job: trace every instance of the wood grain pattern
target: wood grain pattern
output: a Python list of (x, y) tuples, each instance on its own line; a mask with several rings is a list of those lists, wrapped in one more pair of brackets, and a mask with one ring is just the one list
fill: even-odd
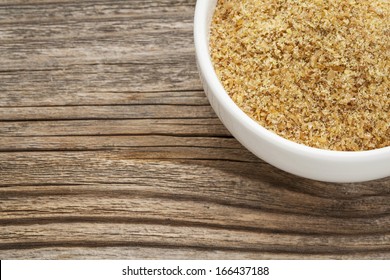
[(0, 7), (0, 258), (77, 259), (173, 258), (182, 259), (257, 259), (390, 259), (390, 178), (355, 184), (329, 184), (296, 177), (279, 170), (258, 159), (239, 144), (222, 125), (208, 104), (198, 77), (195, 61), (192, 34), (195, 0), (139, 0), (125, 1), (103, 0), (2, 0)]

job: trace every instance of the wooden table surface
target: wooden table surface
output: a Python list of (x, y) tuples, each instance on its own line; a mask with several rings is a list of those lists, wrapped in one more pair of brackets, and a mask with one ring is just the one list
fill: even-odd
[(333, 184), (311, 181), (285, 173), (258, 159), (239, 144), (224, 127), (213, 112), (203, 92), (196, 68), (192, 32), (195, 0), (0, 0), (0, 259), (17, 258), (47, 258), (51, 259), (98, 258), (126, 259), (139, 258), (220, 259), (255, 258), (298, 259), (341, 258), (390, 258), (390, 179), (354, 184)]

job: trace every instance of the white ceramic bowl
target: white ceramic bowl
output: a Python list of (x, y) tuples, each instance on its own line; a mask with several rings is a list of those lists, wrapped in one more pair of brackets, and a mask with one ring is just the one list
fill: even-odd
[(233, 102), (224, 89), (214, 70), (209, 53), (209, 28), (217, 0), (197, 0), (194, 23), (194, 34), (196, 54), (198, 67), (205, 91), (211, 105), (220, 119), (233, 136), (249, 150), (260, 158), (283, 170), (299, 176), (322, 181), (335, 182), (356, 182), (372, 180), (390, 176), (390, 147), (368, 151), (354, 152), (343, 152), (318, 149), (295, 143), (279, 136), (267, 130), (249, 117)]

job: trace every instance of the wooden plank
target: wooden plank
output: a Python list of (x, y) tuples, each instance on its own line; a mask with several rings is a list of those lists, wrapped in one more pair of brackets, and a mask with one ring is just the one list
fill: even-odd
[(319, 260), (324, 259), (361, 259), (365, 259), (370, 260), (375, 259), (386, 260), (390, 257), (388, 253), (372, 252), (333, 254), (295, 254), (291, 253), (287, 254), (281, 253), (257, 252), (245, 252), (234, 250), (214, 250), (187, 248), (146, 247), (132, 246), (125, 246), (121, 247), (101, 247), (97, 248), (85, 247), (77, 247), (65, 248), (61, 247), (41, 248), (30, 249), (4, 250), (0, 251), (0, 257), (3, 259), (25, 259), (27, 255), (31, 259), (99, 259), (116, 259), (120, 260), (127, 259), (166, 259), (170, 260), (175, 259), (187, 260), (200, 259), (214, 259), (219, 260), (228, 258), (234, 260), (251, 259), (255, 260), (262, 259), (277, 259), (286, 260), (290, 259), (294, 260), (299, 259), (315, 259)]
[[(21, 76), (27, 72), (38, 72), (30, 74), (36, 75), (51, 72), (71, 75), (69, 68), (73, 68), (76, 73), (82, 72), (86, 74), (105, 71), (107, 73), (134, 74), (131, 67), (147, 68), (147, 66), (159, 74), (162, 70), (169, 71), (169, 67), (175, 67), (193, 74), (193, 78), (197, 78), (197, 74), (184, 67), (190, 65), (194, 68), (194, 50), (191, 46), (193, 40), (187, 36), (191, 34), (191, 29), (185, 32), (177, 33), (172, 26), (171, 30), (155, 31), (142, 34), (129, 32), (124, 38), (113, 37), (109, 39), (104, 33), (100, 34), (105, 40), (97, 38), (87, 34), (82, 37), (82, 32), (77, 39), (61, 38), (54, 40), (50, 37), (40, 38), (35, 42), (12, 40), (12, 43), (3, 42), (0, 50), (5, 53), (2, 58), (3, 62), (1, 68), (2, 77), (7, 78), (6, 74), (20, 71)], [(163, 47), (167, 44), (177, 44), (176, 49), (167, 49)], [(62, 33), (63, 29), (59, 28), (51, 32)], [(79, 26), (80, 32), (86, 28), (83, 26)], [(156, 75), (152, 78), (162, 78)], [(93, 29), (91, 33), (98, 32)], [(92, 28), (97, 28), (95, 23)], [(166, 69), (158, 69), (163, 66)]]
[[(307, 196), (300, 196), (304, 203), (298, 206), (297, 194), (288, 191), (268, 190), (278, 198), (283, 198), (290, 201), (289, 205), (275, 207), (267, 209), (267, 202), (259, 200), (259, 206), (254, 205), (250, 207), (249, 199), (232, 196), (208, 198), (204, 193), (216, 191), (215, 189), (206, 189), (203, 194), (197, 194), (191, 190), (192, 184), (175, 188), (167, 183), (165, 187), (154, 184), (154, 187), (147, 187), (153, 179), (142, 178), (138, 175), (139, 182), (134, 181), (119, 185), (100, 185), (88, 184), (61, 186), (29, 186), (16, 188), (0, 188), (0, 193), (4, 198), (2, 205), (2, 216), (0, 220), (0, 224), (9, 226), (40, 224), (88, 222), (95, 223), (134, 223), (169, 224), (175, 226), (200, 227), (232, 230), (233, 234), (237, 231), (278, 233), (297, 235), (321, 235), (325, 238), (330, 235), (334, 236), (353, 235), (386, 235), (390, 226), (390, 218), (387, 214), (390, 207), (386, 197), (376, 200), (382, 203), (374, 207), (367, 206), (371, 199), (363, 199), (344, 202), (344, 205), (352, 206), (350, 212), (346, 211), (335, 212), (331, 209), (337, 207), (332, 200)], [(314, 211), (309, 215), (304, 215), (305, 208), (314, 208), (315, 204), (319, 205), (323, 211)], [(8, 211), (12, 207), (17, 207), (18, 212)], [(218, 192), (227, 191), (222, 186)], [(177, 189), (173, 197), (172, 189)], [(295, 210), (288, 210), (292, 205)]]
[(212, 118), (216, 119), (217, 117), (210, 106), (162, 105), (147, 105), (129, 106), (119, 105), (117, 106), (81, 106), (41, 107), (38, 109), (35, 107), (0, 108), (0, 121), (11, 121), (30, 120), (34, 121), (41, 120), (67, 120), (65, 119), (80, 120), (129, 119), (181, 119)]
[(23, 91), (11, 91), (1, 92), (0, 97), (0, 108), (4, 107), (8, 108), (12, 107), (19, 108), (23, 107), (68, 106), (77, 106), (82, 105), (97, 106), (108, 105), (106, 106), (119, 105), (146, 105), (150, 104), (185, 105), (205, 105), (209, 104), (203, 91), (172, 91), (140, 92), (130, 91), (124, 92), (112, 91), (97, 90), (90, 92), (67, 92), (65, 95), (51, 90), (39, 92)]
[(39, 121), (2, 122), (0, 128), (0, 133), (3, 137), (12, 136), (26, 137), (33, 136), (61, 136), (112, 135), (166, 135), (189, 136), (201, 136), (224, 137), (230, 137), (229, 133), (219, 120), (206, 118), (207, 119), (151, 119), (97, 120)]
[[(17, 152), (0, 154), (0, 170), (1, 186), (15, 186), (16, 190), (1, 190), (16, 192), (18, 186), (25, 185), (50, 186), (63, 185), (108, 184), (139, 188), (157, 190), (161, 188), (171, 194), (175, 194), (174, 199), (180, 199), (181, 193), (185, 198), (206, 201), (211, 200), (223, 204), (260, 209), (298, 214), (302, 214), (304, 221), (309, 215), (348, 218), (331, 227), (327, 224), (324, 228), (333, 231), (342, 231), (347, 224), (352, 222), (349, 218), (372, 218), (372, 227), (367, 227), (369, 220), (364, 220), (354, 224), (355, 230), (384, 231), (388, 225), (390, 206), (389, 197), (390, 189), (386, 180), (368, 184), (335, 185), (325, 191), (330, 198), (321, 197), (321, 191), (316, 195), (310, 194), (327, 187), (326, 183), (315, 182), (297, 177), (280, 171), (260, 161), (251, 161), (253, 157), (247, 159), (240, 150), (228, 149), (218, 152), (209, 148), (187, 149), (138, 148), (133, 150), (117, 151), (61, 152)], [(349, 194), (341, 193), (342, 187), (349, 190)], [(318, 223), (310, 220), (314, 231)], [(370, 190), (372, 195), (362, 195)], [(99, 196), (98, 187), (95, 195)], [(283, 218), (282, 225), (287, 222)], [(354, 229), (346, 227), (346, 231)], [(33, 190), (38, 193), (40, 189)], [(54, 189), (56, 193), (60, 189)]]
[[(156, 12), (176, 11), (180, 12), (187, 11), (192, 11), (195, 4), (195, 0), (161, 0), (157, 1), (149, 0), (136, 0), (128, 1), (106, 0), (86, 0), (81, 2), (69, 0), (2, 0), (0, 7), (5, 7), (0, 10), (1, 22), (19, 22), (25, 24), (23, 20), (40, 19), (39, 23), (46, 20), (51, 22), (58, 18), (68, 20), (72, 18), (85, 19), (98, 15), (104, 20), (104, 16), (110, 15), (114, 15), (119, 17), (123, 15), (136, 14), (141, 15), (145, 17), (149, 14)], [(42, 15), (48, 16), (42, 19)]]
[[(228, 248), (250, 252), (301, 253), (305, 254), (316, 253), (323, 253), (328, 254), (334, 252), (342, 253), (373, 252), (390, 252), (390, 235), (376, 236), (357, 236), (353, 239), (346, 237), (335, 236), (321, 237), (287, 234), (252, 232), (237, 230), (236, 234), (229, 230), (200, 227), (177, 226), (152, 224), (102, 223), (74, 223), (66, 225), (59, 223), (42, 225), (14, 226), (7, 226), (3, 231), (6, 237), (0, 243), (0, 248), (5, 249), (19, 248), (44, 247), (48, 244), (58, 246), (64, 245), (73, 246), (134, 246), (134, 245), (178, 247), (191, 248), (206, 248), (219, 250)], [(118, 239), (118, 235), (125, 236), (122, 240)], [(192, 238), (187, 238), (190, 233)]]
[(127, 136), (119, 135), (111, 135), (109, 136), (89, 136), (37, 137), (0, 137), (0, 151), (4, 152), (11, 151), (37, 151), (41, 150), (45, 151), (50, 150), (54, 151), (77, 150), (81, 150), (85, 151), (90, 150), (124, 150), (137, 147), (143, 148), (152, 147), (169, 147), (174, 148), (185, 147), (222, 149), (239, 149), (240, 153), (252, 161), (255, 157), (238, 143), (234, 138), (222, 137), (189, 137), (171, 136), (153, 135), (139, 136), (131, 135)]
[[(90, 98), (96, 96), (97, 99), (110, 99), (106, 97), (97, 97), (112, 92), (115, 87), (114, 92), (124, 93), (141, 92), (172, 91), (180, 91), (185, 90), (192, 91), (201, 89), (196, 68), (194, 66), (194, 60), (191, 54), (180, 58), (171, 64), (167, 64), (163, 62), (148, 65), (127, 63), (114, 65), (105, 64), (97, 65), (88, 65), (76, 66), (61, 70), (16, 72), (0, 73), (0, 78), (2, 82), (0, 86), (0, 92), (9, 92), (2, 97), (1, 105), (14, 106), (26, 105), (18, 101), (24, 99), (24, 93), (29, 91), (28, 95), (36, 94), (38, 100), (34, 104), (41, 105), (40, 99), (48, 99), (50, 95), (53, 95), (54, 101), (59, 100), (60, 104), (52, 102), (48, 103), (52, 105), (77, 104), (73, 101), (67, 101), (77, 95), (76, 101), (82, 101), (85, 95)], [(31, 87), (36, 87), (38, 90), (31, 91)], [(126, 98), (131, 99), (131, 94), (128, 94)]]

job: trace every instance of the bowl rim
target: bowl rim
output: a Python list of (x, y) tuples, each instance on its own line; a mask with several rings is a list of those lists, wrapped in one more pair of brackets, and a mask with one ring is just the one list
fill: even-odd
[(332, 159), (354, 160), (359, 159), (371, 159), (379, 156), (390, 157), (390, 146), (377, 149), (361, 151), (341, 151), (329, 150), (312, 147), (289, 140), (270, 131), (258, 123), (241, 110), (231, 98), (223, 87), (214, 69), (209, 51), (209, 43), (208, 39), (209, 25), (207, 16), (208, 14), (209, 1), (197, 0), (196, 4), (194, 20), (194, 42), (198, 65), (203, 78), (221, 105), (237, 119), (239, 119), (241, 124), (258, 136), (267, 141), (271, 142), (281, 148), (285, 149), (311, 157), (318, 157)]

